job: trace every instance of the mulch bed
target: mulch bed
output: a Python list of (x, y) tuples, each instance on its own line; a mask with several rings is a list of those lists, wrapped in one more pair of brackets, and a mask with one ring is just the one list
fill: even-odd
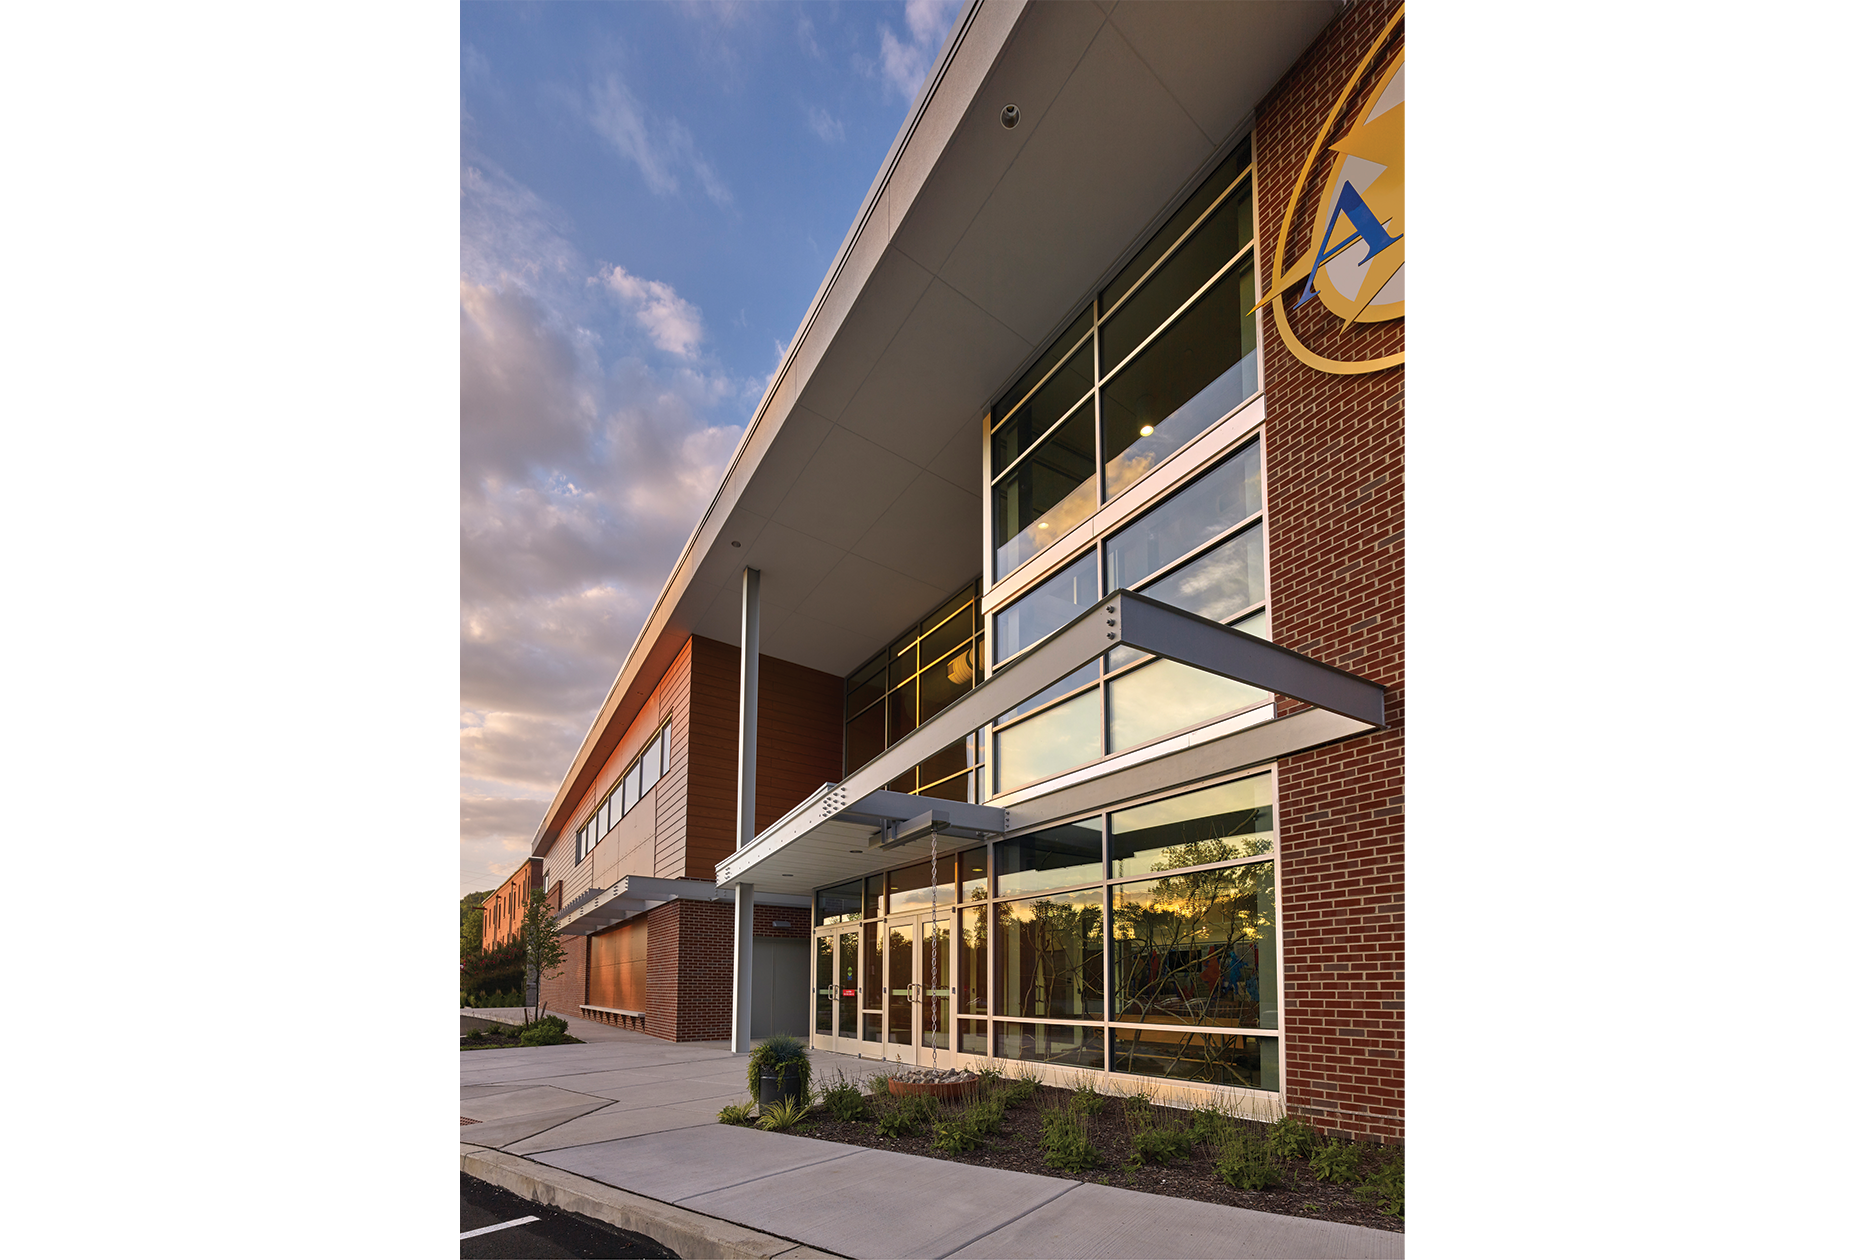
[[(1099, 1114), (1083, 1117), (1089, 1139), (1102, 1155), (1101, 1168), (1079, 1174), (1051, 1167), (1044, 1160), (1040, 1146), (1042, 1113), (1046, 1110), (1066, 1107), (1072, 1092), (1043, 1085), (1030, 1103), (1008, 1109), (1000, 1131), (977, 1150), (955, 1155), (933, 1149), (930, 1127), (913, 1136), (890, 1138), (881, 1136), (873, 1120), (840, 1123), (819, 1107), (790, 1132), (836, 1142), (976, 1165), (1127, 1188), (1132, 1190), (1306, 1218), (1339, 1222), (1403, 1233), (1403, 1218), (1381, 1214), (1377, 1204), (1355, 1196), (1351, 1187), (1318, 1180), (1304, 1162), (1286, 1161), (1282, 1187), (1257, 1192), (1232, 1188), (1216, 1175), (1217, 1151), (1199, 1143), (1187, 1157), (1162, 1165), (1128, 1166), (1132, 1132), (1122, 1098), (1107, 1096)], [(1391, 1148), (1364, 1143), (1361, 1154), (1361, 1173), (1369, 1174), (1401, 1153)], [(1181, 1109), (1152, 1106), (1154, 1121), (1168, 1125), (1186, 1123), (1189, 1114)], [(895, 1099), (868, 1098), (870, 1118), (895, 1105)], [(961, 1104), (941, 1104), (945, 1116), (955, 1118), (963, 1109)], [(1267, 1126), (1240, 1121), (1261, 1134)]]
[[(496, 1048), (514, 1048), (520, 1045), (519, 1035), (515, 1032), (509, 1034), (487, 1030), (482, 1037), (471, 1040), (462, 1035), (461, 1050), (478, 1050)], [(565, 1035), (563, 1039), (555, 1044), (584, 1044), (580, 1039)]]

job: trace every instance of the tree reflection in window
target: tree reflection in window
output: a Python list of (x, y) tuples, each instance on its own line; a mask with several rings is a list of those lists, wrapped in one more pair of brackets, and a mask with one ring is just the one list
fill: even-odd
[(1102, 972), (1103, 936), (1101, 890), (1093, 889), (997, 904), (996, 980), (1000, 1015), (1034, 1018), (1100, 1016), (1104, 1007)]
[[(1273, 863), (1265, 862), (1183, 873), (1112, 887), (1114, 1017), (1118, 1022), (1262, 1028), (1276, 1028), (1279, 1010), (1275, 991)], [(1213, 838), (1167, 849), (1153, 868), (1169, 870), (1242, 856), (1242, 849), (1233, 841)]]

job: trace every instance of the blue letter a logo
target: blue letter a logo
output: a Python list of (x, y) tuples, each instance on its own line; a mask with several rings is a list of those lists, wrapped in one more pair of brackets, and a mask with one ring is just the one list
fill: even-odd
[[(1316, 295), (1313, 283), (1314, 276), (1325, 262), (1357, 240), (1363, 239), (1372, 246), (1366, 262), (1404, 237), (1402, 233), (1397, 237), (1388, 236), (1361, 196), (1349, 181), (1342, 180), (1339, 193), (1328, 220), (1328, 229), (1317, 251), (1303, 294), (1294, 306), (1297, 310)], [(1343, 212), (1356, 230), (1338, 244), (1329, 248), (1334, 227)]]

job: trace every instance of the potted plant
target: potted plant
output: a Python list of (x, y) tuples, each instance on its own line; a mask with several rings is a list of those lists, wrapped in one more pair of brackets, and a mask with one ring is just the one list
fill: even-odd
[(748, 1086), (760, 1105), (806, 1098), (810, 1094), (811, 1066), (804, 1041), (794, 1036), (779, 1034), (762, 1041), (751, 1053), (747, 1071)]

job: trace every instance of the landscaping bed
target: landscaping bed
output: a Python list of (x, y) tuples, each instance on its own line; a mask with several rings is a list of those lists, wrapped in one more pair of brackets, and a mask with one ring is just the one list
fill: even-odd
[[(961, 1100), (890, 1096), (885, 1077), (875, 1077), (865, 1091), (843, 1078), (825, 1083), (805, 1116), (784, 1127), (791, 1132), (842, 1143), (1308, 1218), (1403, 1232), (1402, 1150), (1366, 1143), (1322, 1142), (1306, 1124), (1293, 1118), (1270, 1125), (1225, 1114), (1219, 1107), (1190, 1111), (1153, 1104), (1142, 1092), (1123, 1096), (1060, 1088), (986, 1074)], [(725, 1122), (751, 1123), (747, 1107), (720, 1115)]]
[(478, 1030), (461, 1035), (461, 1051), (563, 1044), (583, 1044), (582, 1040), (567, 1034), (567, 1021), (555, 1016), (547, 1016), (524, 1025)]

